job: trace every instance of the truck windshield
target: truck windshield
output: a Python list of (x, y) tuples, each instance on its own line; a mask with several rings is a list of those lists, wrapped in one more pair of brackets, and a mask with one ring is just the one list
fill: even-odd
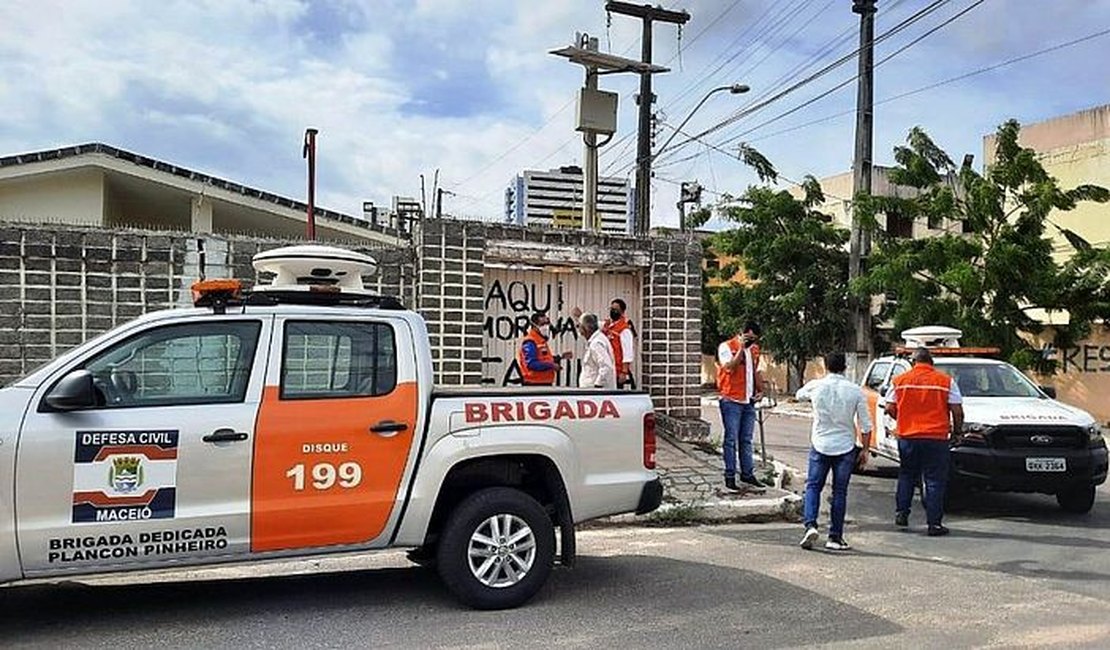
[(946, 364), (939, 362), (935, 366), (943, 372), (951, 376), (956, 381), (962, 395), (966, 397), (1041, 397), (1041, 393), (1031, 381), (1022, 373), (1008, 364)]

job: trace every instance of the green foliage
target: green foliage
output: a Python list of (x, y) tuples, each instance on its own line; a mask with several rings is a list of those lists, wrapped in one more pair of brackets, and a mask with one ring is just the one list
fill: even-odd
[[(1080, 236), (1051, 222), (1051, 212), (1072, 210), (1080, 201), (1107, 202), (1110, 196), (1107, 189), (1087, 184), (1065, 191), (1044, 169), (1033, 150), (1018, 145), (1019, 124), (1012, 120), (998, 127), (995, 162), (981, 175), (966, 162), (959, 168), (919, 127), (910, 131), (906, 146), (894, 149), (898, 167), (890, 173), (892, 182), (920, 190), (914, 198), (860, 196), (855, 205), (864, 224), (872, 229), (876, 242), (867, 274), (853, 289), (861, 294), (887, 294), (883, 317), (893, 320), (895, 331), (925, 324), (946, 324), (964, 330), (966, 345), (999, 345), (1014, 365), (1052, 370), (1022, 334), (1038, 334), (1044, 326), (1029, 313), (1033, 309), (1068, 313), (1068, 326), (1057, 327), (1056, 346), (1068, 346), (1087, 334), (1093, 320), (1110, 318), (1110, 249), (1094, 247)], [(877, 229), (876, 213), (893, 211), (916, 220), (963, 225), (961, 232), (923, 239), (894, 239)], [(1064, 264), (1054, 260), (1050, 228), (1060, 232), (1076, 253)]]
[[(739, 199), (739, 204), (721, 208), (721, 215), (736, 226), (713, 236), (713, 247), (722, 255), (738, 257), (752, 282), (748, 285), (729, 284), (712, 291), (707, 299), (715, 313), (719, 332), (716, 343), (738, 332), (747, 320), (759, 321), (764, 331), (764, 347), (778, 359), (788, 362), (801, 377), (807, 361), (815, 356), (843, 348), (849, 317), (847, 305), (847, 230), (833, 225), (832, 218), (813, 209), (824, 200), (819, 183), (808, 176), (802, 186), (805, 195), (800, 201), (788, 192), (764, 187), (752, 187)], [(721, 277), (731, 277), (736, 268), (722, 268)]]

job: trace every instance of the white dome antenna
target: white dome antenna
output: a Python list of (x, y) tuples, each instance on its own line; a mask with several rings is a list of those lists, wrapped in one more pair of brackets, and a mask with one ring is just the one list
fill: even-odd
[(962, 331), (958, 329), (944, 326), (923, 326), (903, 331), (901, 335), (904, 341), (904, 346), (908, 348), (917, 348), (921, 347), (934, 348), (959, 348)]
[(271, 284), (261, 284), (254, 287), (253, 292), (280, 291), (318, 291), (323, 290), (353, 294), (368, 294), (361, 277), (375, 274), (379, 265), (373, 257), (339, 248), (319, 245), (297, 245), (279, 248), (259, 253), (253, 257), (253, 265), (256, 271), (275, 274)]

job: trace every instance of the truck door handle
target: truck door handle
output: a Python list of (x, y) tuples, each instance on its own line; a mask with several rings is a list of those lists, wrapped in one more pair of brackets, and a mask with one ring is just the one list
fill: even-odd
[(223, 428), (217, 430), (210, 434), (203, 437), (202, 440), (209, 443), (237, 441), (244, 441), (248, 439), (248, 434), (243, 432), (237, 432), (229, 428)]
[(408, 425), (407, 424), (390, 420), (385, 420), (374, 425), (370, 428), (370, 432), (378, 434), (384, 437), (390, 437), (408, 429)]

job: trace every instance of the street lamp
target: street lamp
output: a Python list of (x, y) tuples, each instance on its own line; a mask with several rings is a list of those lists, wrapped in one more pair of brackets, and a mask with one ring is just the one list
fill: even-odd
[(705, 103), (710, 97), (719, 92), (727, 91), (731, 94), (736, 95), (747, 93), (751, 88), (744, 84), (735, 83), (730, 85), (717, 87), (711, 90), (706, 94), (673, 132), (659, 150), (652, 156), (652, 160), (665, 151), (667, 147), (682, 130), (694, 115)]

